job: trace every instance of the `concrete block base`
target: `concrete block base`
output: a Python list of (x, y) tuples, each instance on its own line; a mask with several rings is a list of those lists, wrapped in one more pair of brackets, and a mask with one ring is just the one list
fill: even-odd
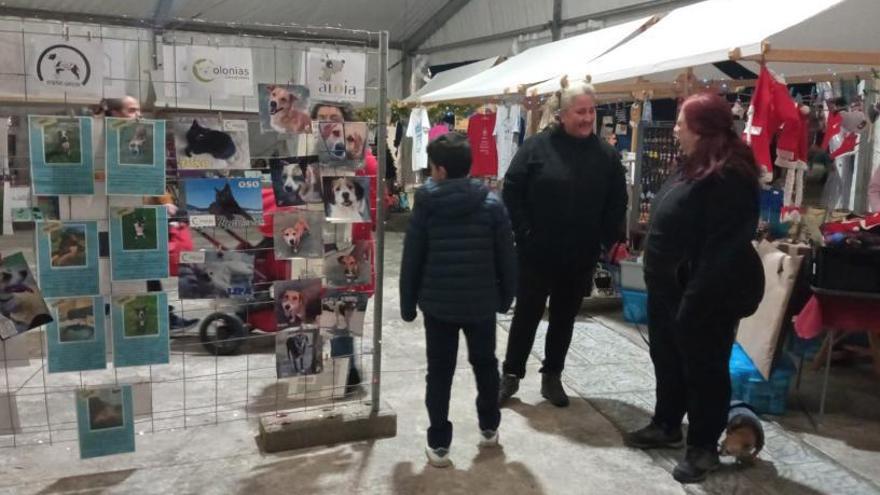
[(382, 438), (390, 438), (397, 435), (397, 414), (384, 402), (378, 413), (372, 414), (370, 403), (351, 403), (305, 412), (293, 411), (285, 415), (269, 416), (262, 417), (260, 421), (260, 441), (265, 452), (276, 452), (318, 446)]

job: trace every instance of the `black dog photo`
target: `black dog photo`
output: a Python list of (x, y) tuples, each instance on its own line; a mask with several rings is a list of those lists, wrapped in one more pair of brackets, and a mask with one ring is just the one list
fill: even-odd
[(279, 332), (276, 336), (276, 357), (277, 377), (282, 378), (286, 377), (318, 374), (323, 371), (323, 339), (318, 329), (309, 329), (307, 330), (297, 330), (290, 332)]
[(263, 224), (261, 180), (257, 178), (208, 178), (204, 179), (184, 179), (184, 195), (187, 213), (191, 216), (202, 215), (212, 215), (216, 217), (216, 225), (225, 228), (237, 228)]
[(245, 120), (222, 120), (215, 118), (181, 117), (174, 120), (174, 138), (178, 168), (185, 169), (246, 169), (250, 167), (250, 152), (248, 138), (248, 126)]

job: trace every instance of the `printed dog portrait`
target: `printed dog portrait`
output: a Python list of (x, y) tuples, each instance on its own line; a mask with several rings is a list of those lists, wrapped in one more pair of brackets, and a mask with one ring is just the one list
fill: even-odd
[(158, 336), (160, 329), (159, 330), (158, 300), (155, 295), (141, 295), (133, 298), (123, 305), (123, 334), (125, 338), (150, 337)]
[(272, 178), (276, 206), (298, 206), (310, 203), (322, 203), (322, 193), (320, 167), (315, 163), (302, 164), (297, 162), (296, 159), (274, 158), (270, 160), (270, 174)]
[(280, 332), (276, 337), (276, 365), (278, 378), (317, 374), (323, 372), (323, 339), (318, 329), (307, 329), (290, 332)]
[(157, 249), (158, 245), (157, 230), (157, 212), (155, 208), (135, 208), (132, 212), (122, 215), (120, 219), (122, 227), (122, 250), (152, 250)]
[(343, 69), (345, 64), (345, 60), (340, 58), (333, 59), (326, 53), (322, 58), (320, 67), (321, 71), (319, 78), (321, 81), (330, 82), (334, 74), (340, 73)]
[(291, 85), (259, 84), (258, 89), (260, 96), (260, 108), (261, 122), (269, 124), (263, 126), (264, 131), (270, 129), (279, 133), (292, 134), (311, 133), (311, 118), (307, 112), (309, 91), (305, 86)]
[(56, 313), (58, 317), (58, 339), (60, 343), (69, 343), (95, 341), (95, 319), (93, 302), (91, 298), (76, 298), (62, 300), (57, 304)]
[(318, 122), (319, 131), (316, 146), (319, 160), (341, 166), (349, 166), (353, 168), (359, 168), (363, 165), (363, 161), (367, 144), (368, 128), (366, 122)]
[(325, 254), (324, 268), (328, 286), (333, 287), (348, 287), (369, 284), (372, 276), (372, 243), (365, 241), (356, 241), (353, 246), (343, 250), (329, 251)]
[(179, 169), (250, 169), (250, 153), (248, 123), (244, 120), (192, 117), (179, 117), (174, 120), (173, 131), (176, 161)]
[(324, 220), (323, 212), (317, 211), (298, 211), (278, 212), (274, 215), (273, 228), (275, 252), (278, 259), (302, 258), (321, 258), (323, 254), (323, 246), (322, 235)]
[(44, 159), (46, 164), (51, 165), (79, 164), (83, 162), (81, 147), (81, 133), (80, 124), (77, 119), (58, 119), (54, 122), (43, 126)]
[(219, 227), (243, 227), (262, 224), (262, 201), (261, 180), (254, 178), (234, 178), (230, 179), (217, 178), (184, 180), (184, 193), (186, 204), (186, 208), (190, 216), (197, 215), (212, 215), (216, 217), (216, 222)]
[(322, 299), (322, 313), (320, 323), (321, 328), (333, 329), (335, 334), (348, 334), (359, 336), (363, 334), (364, 321), (368, 303), (368, 297), (366, 293), (356, 292), (350, 292), (338, 289), (329, 289)]
[(124, 420), (123, 393), (121, 388), (106, 388), (104, 389), (82, 391), (81, 394), (87, 394), (87, 404), (89, 423), (89, 428), (91, 431), (122, 427), (124, 424)]
[(368, 199), (370, 193), (369, 186), (369, 179), (365, 177), (346, 177), (324, 177), (324, 193), (325, 213), (328, 220), (343, 223), (357, 223), (370, 221), (370, 215)]
[(3, 259), (0, 263), (0, 319), (2, 323), (0, 327), (0, 338), (5, 339), (26, 331), (53, 321), (50, 311), (41, 293), (24, 257), (20, 252)]
[(81, 267), (87, 265), (86, 254), (87, 245), (86, 236), (86, 225), (65, 225), (60, 228), (51, 232), (49, 236), (51, 245), (51, 267)]
[(321, 285), (321, 279), (304, 279), (300, 280), (278, 281), (273, 283), (273, 289), (276, 311), (276, 320), (278, 329), (302, 327), (304, 325), (310, 325), (315, 323), (321, 312), (321, 301), (320, 297)]
[(118, 149), (119, 163), (122, 165), (131, 165), (138, 166), (153, 165), (154, 161), (154, 152), (153, 140), (154, 128), (152, 123), (127, 122), (118, 129)]
[(205, 252), (205, 263), (183, 263), (179, 264), (178, 281), (179, 298), (184, 299), (203, 299), (245, 297), (253, 293), (254, 263), (255, 255), (250, 253), (218, 251), (220, 252)]

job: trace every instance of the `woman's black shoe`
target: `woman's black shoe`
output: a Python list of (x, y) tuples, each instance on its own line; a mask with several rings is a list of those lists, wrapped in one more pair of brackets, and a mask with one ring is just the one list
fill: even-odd
[(684, 459), (677, 464), (673, 471), (673, 476), (675, 480), (681, 483), (695, 483), (702, 482), (706, 477), (708, 473), (717, 469), (720, 465), (719, 457), (716, 449), (710, 449), (699, 447), (689, 446), (686, 451)]
[(641, 449), (670, 448), (679, 448), (683, 446), (683, 437), (680, 427), (672, 430), (666, 430), (652, 421), (648, 426), (633, 432), (626, 433), (623, 437), (624, 444), (629, 447)]

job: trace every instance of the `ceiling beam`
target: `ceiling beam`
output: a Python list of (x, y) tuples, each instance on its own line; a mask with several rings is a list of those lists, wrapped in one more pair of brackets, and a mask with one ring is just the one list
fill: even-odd
[(158, 0), (154, 11), (153, 20), (154, 27), (157, 29), (162, 29), (167, 24), (172, 12), (174, 4), (174, 0)]
[(424, 23), (410, 36), (406, 39), (402, 41), (402, 49), (406, 52), (411, 52), (415, 50), (426, 41), (434, 34), (463, 8), (469, 3), (469, 0), (448, 0), (435, 14)]
[(561, 23), (562, 19), (562, 0), (553, 0), (552, 16), (551, 25), (551, 37), (552, 41), (557, 41), (561, 39), (561, 31), (562, 27)]
[[(195, 21), (183, 21), (167, 19), (167, 23), (172, 24), (173, 30), (211, 34), (218, 34), (261, 37), (290, 41), (335, 43), (339, 45), (368, 46), (374, 47), (378, 45), (378, 33), (354, 31), (362, 36), (337, 34), (338, 30), (323, 30), (319, 27), (273, 26), (254, 25), (250, 26), (231, 23), (218, 23)], [(89, 24), (138, 28), (143, 29), (162, 28), (154, 25), (154, 20), (120, 16), (74, 12), (63, 12), (38, 9), (3, 7), (0, 10), (0, 17), (4, 16)], [(389, 43), (390, 49), (401, 49), (401, 43)]]

